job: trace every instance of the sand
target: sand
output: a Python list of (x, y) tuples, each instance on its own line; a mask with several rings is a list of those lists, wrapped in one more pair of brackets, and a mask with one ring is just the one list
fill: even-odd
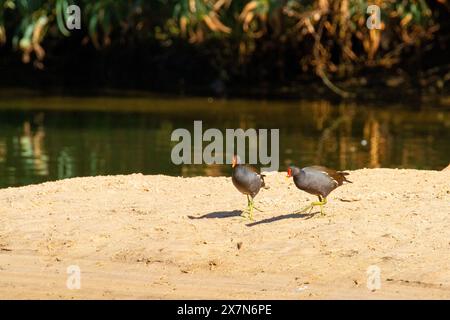
[[(0, 190), (0, 298), (77, 299), (175, 299), (179, 298), (268, 299), (380, 299), (405, 298), (450, 299), (450, 170), (432, 171), (381, 169), (351, 170), (350, 179), (355, 183), (342, 186), (331, 194), (323, 218), (315, 209), (311, 215), (293, 213), (316, 198), (299, 190), (281, 173), (269, 174), (265, 180), (271, 189), (260, 191), (255, 203), (264, 212), (255, 212), (255, 221), (251, 222), (240, 217), (240, 211), (246, 204), (246, 198), (233, 187), (229, 177), (200, 177), (190, 178), (135, 175), (77, 178), (23, 187)], [(80, 289), (67, 289), (67, 267), (77, 265), (81, 270)], [(380, 268), (380, 287), (367, 286), (369, 268)]]

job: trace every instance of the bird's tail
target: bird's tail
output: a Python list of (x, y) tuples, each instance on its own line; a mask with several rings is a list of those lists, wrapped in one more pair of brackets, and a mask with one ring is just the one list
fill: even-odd
[(267, 186), (266, 186), (264, 178), (266, 176), (262, 174), (260, 174), (261, 182), (261, 184), (262, 182), (261, 187), (265, 189), (269, 189), (271, 187)]

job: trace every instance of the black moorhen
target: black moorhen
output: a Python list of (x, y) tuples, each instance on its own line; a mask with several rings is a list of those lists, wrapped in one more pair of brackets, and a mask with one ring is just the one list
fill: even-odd
[(261, 188), (261, 186), (265, 188), (264, 175), (258, 173), (256, 169), (252, 167), (247, 165), (241, 164), (238, 156), (234, 155), (232, 161), (232, 166), (233, 170), (232, 177), (232, 181), (235, 187), (243, 194), (247, 195), (248, 205), (247, 209), (242, 212), (243, 217), (245, 212), (249, 212), (249, 219), (253, 220), (254, 197), (257, 195)]
[(314, 206), (320, 205), (321, 216), (325, 214), (323, 212), (323, 207), (327, 202), (326, 198), (330, 192), (340, 186), (345, 182), (352, 183), (351, 181), (347, 180), (345, 176), (350, 174), (346, 172), (338, 171), (321, 166), (314, 166), (306, 167), (302, 169), (293, 166), (287, 169), (287, 177), (293, 177), (296, 187), (311, 194), (318, 196), (320, 202), (314, 202), (299, 212), (304, 212), (309, 209), (312, 210)]

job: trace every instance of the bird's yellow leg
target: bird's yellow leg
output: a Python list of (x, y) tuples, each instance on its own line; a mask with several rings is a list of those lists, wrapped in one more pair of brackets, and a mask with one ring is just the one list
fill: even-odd
[(319, 200), (321, 201), (317, 202), (320, 207), (321, 216), (324, 216), (325, 215), (323, 211), (323, 206), (327, 203), (327, 199), (325, 197), (319, 196)]
[(244, 211), (249, 212), (250, 210), (250, 206), (252, 206), (252, 208), (258, 211), (262, 212), (264, 211), (260, 209), (255, 206), (254, 205), (254, 199), (249, 195), (247, 195), (248, 205), (247, 204), (247, 209)]
[(311, 212), (311, 211), (314, 206), (315, 205), (311, 204), (301, 210), (294, 213), (300, 214), (298, 213), (303, 213), (307, 211), (309, 208), (309, 212), (307, 213)]
[(310, 213), (315, 206), (320, 206), (320, 209), (321, 215), (324, 215), (323, 210), (323, 204), (324, 206), (327, 202), (326, 198), (319, 196), (319, 201), (317, 202), (313, 202), (309, 205), (300, 211), (296, 212), (299, 213), (303, 213), (307, 211), (309, 209), (308, 215)]
[(242, 211), (241, 216), (245, 218), (246, 217), (245, 213), (249, 213), (250, 212), (251, 202), (249, 195), (247, 195), (247, 207)]
[(249, 211), (249, 220), (253, 221), (254, 220), (253, 217), (253, 199), (250, 200)]

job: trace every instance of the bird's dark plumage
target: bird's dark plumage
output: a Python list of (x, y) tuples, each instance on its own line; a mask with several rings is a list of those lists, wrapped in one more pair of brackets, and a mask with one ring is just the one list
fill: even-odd
[(236, 164), (234, 168), (233, 167), (232, 181), (234, 185), (240, 192), (244, 194), (249, 195), (253, 198), (256, 196), (262, 187), (265, 187), (264, 175), (260, 174), (252, 167), (241, 164)]
[(311, 194), (318, 196), (319, 200), (318, 202), (314, 202), (299, 212), (311, 211), (316, 206), (320, 206), (321, 215), (324, 215), (323, 207), (327, 202), (326, 197), (335, 189), (340, 186), (345, 182), (352, 183), (345, 177), (349, 174), (346, 172), (338, 171), (320, 166), (313, 166), (300, 169), (296, 167), (288, 167), (288, 177), (293, 177), (296, 187)]
[(264, 175), (260, 174), (255, 168), (240, 163), (239, 158), (237, 155), (233, 156), (232, 165), (233, 169), (232, 178), (233, 185), (243, 194), (247, 195), (248, 206), (247, 210), (242, 212), (249, 212), (249, 219), (253, 220), (254, 197), (255, 197), (263, 186), (265, 189)]
[(352, 182), (346, 179), (347, 172), (338, 171), (324, 167), (320, 166), (312, 166), (301, 169), (295, 167), (291, 167), (291, 174), (293, 178), (295, 185), (300, 189), (309, 193), (326, 198), (329, 194), (332, 191), (343, 184), (345, 182)]

